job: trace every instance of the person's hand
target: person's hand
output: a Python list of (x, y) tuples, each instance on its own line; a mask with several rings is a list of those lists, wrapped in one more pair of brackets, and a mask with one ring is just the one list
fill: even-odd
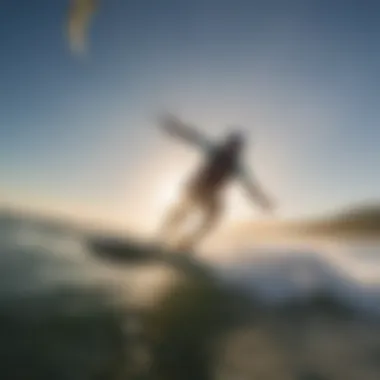
[(158, 116), (157, 119), (159, 126), (169, 134), (172, 135), (178, 135), (178, 131), (182, 129), (183, 127), (182, 123), (181, 122), (178, 117), (170, 113), (163, 113)]

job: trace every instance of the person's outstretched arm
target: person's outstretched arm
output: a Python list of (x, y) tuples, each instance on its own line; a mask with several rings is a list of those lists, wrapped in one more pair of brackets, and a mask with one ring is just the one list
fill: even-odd
[(269, 197), (263, 190), (259, 184), (254, 178), (251, 173), (248, 172), (246, 168), (241, 168), (238, 174), (238, 178), (246, 191), (247, 191), (250, 198), (257, 204), (259, 204), (262, 209), (267, 212), (273, 212), (275, 207), (272, 201)]
[(177, 117), (171, 114), (166, 114), (158, 118), (159, 126), (167, 133), (171, 136), (182, 140), (186, 142), (196, 146), (207, 152), (211, 150), (213, 145), (207, 138), (194, 127), (183, 122)]

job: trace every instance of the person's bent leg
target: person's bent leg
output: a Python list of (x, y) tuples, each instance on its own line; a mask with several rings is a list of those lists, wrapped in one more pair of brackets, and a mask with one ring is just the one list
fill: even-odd
[(187, 218), (190, 206), (190, 201), (186, 198), (174, 205), (169, 211), (165, 218), (163, 223), (161, 227), (159, 236), (162, 238), (167, 239), (171, 237), (175, 232), (182, 224), (185, 220)]
[(211, 198), (206, 201), (202, 204), (203, 220), (198, 229), (188, 236), (182, 240), (180, 246), (184, 249), (188, 249), (192, 248), (195, 244), (199, 243), (216, 225), (220, 217), (222, 212), (222, 208), (219, 199)]

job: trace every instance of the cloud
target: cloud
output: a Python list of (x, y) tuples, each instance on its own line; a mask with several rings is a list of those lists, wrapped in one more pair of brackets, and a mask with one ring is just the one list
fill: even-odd
[(71, 0), (71, 1), (67, 23), (67, 31), (70, 49), (75, 54), (82, 55), (86, 53), (87, 49), (89, 28), (95, 12), (98, 6), (98, 1), (94, 0)]

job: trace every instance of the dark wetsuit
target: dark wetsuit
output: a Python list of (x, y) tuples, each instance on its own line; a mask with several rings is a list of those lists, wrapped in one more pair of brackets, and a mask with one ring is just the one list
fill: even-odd
[(212, 228), (219, 218), (222, 210), (222, 203), (220, 198), (221, 192), (226, 186), (225, 185), (239, 172), (239, 164), (240, 154), (231, 150), (227, 144), (208, 149), (208, 155), (206, 161), (190, 180), (186, 185), (184, 197), (178, 205), (171, 211), (165, 224), (165, 229), (171, 230), (179, 228), (181, 224), (193, 212), (198, 209), (203, 215), (203, 221), (199, 227), (191, 234), (184, 237), (180, 243), (184, 247), (189, 247), (202, 238)]
[(195, 129), (170, 116), (164, 119), (162, 124), (166, 132), (199, 148), (206, 154), (206, 161), (195, 174), (191, 177), (184, 190), (183, 198), (168, 214), (164, 224), (162, 236), (177, 234), (175, 231), (179, 229), (190, 214), (197, 210), (203, 214), (202, 222), (195, 231), (181, 240), (180, 245), (190, 247), (206, 235), (219, 219), (223, 203), (220, 197), (222, 191), (231, 180), (236, 177), (242, 182), (252, 196), (259, 200), (264, 207), (268, 207), (268, 201), (259, 187), (250, 180), (245, 169), (241, 167), (240, 160), (244, 139), (240, 132), (232, 132), (221, 145), (215, 145)]
[(239, 170), (239, 155), (227, 148), (227, 146), (221, 146), (219, 147), (215, 147), (203, 165), (190, 180), (187, 186), (187, 193), (190, 198), (194, 198), (194, 200), (210, 200), (210, 199), (218, 196), (221, 190), (225, 188), (225, 186)]

